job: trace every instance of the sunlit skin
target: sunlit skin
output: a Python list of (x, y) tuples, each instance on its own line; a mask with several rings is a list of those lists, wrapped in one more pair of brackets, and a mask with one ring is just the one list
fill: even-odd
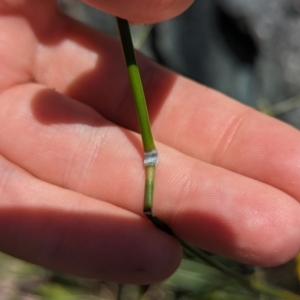
[[(172, 237), (157, 229), (143, 215), (144, 171), (142, 158), (143, 154), (131, 93), (119, 42), (68, 18), (56, 10), (56, 0), (3, 0), (0, 4), (0, 154), (0, 250), (25, 260), (63, 272), (104, 280), (135, 283), (150, 283), (164, 279), (176, 269), (181, 259), (181, 247)], [(300, 133), (291, 127), (251, 109), (219, 93), (169, 71), (139, 55), (138, 59), (145, 88), (153, 131), (161, 161), (157, 167), (154, 200), (154, 212), (162, 220), (181, 238), (193, 245), (250, 264), (271, 266), (282, 263), (292, 258), (300, 250)], [(134, 1), (105, 1), (92, 0), (92, 4), (132, 22), (154, 22), (177, 15), (190, 5), (191, 1), (177, 0), (170, 11), (170, 0), (159, 11), (150, 5), (154, 0)], [(138, 3), (140, 11), (149, 10), (148, 16), (129, 10)]]

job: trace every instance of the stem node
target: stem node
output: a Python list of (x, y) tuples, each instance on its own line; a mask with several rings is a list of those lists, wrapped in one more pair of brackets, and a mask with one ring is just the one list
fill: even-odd
[(145, 167), (151, 166), (152, 165), (156, 166), (158, 163), (158, 153), (156, 149), (155, 149), (148, 151), (144, 152), (144, 163)]

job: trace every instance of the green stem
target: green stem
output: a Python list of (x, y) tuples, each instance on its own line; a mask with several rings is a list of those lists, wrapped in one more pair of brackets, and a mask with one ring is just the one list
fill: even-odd
[(147, 217), (152, 216), (153, 196), (154, 187), (155, 169), (158, 162), (158, 156), (154, 141), (152, 134), (146, 101), (139, 71), (139, 69), (136, 62), (134, 50), (130, 32), (130, 29), (127, 21), (117, 17), (118, 26), (119, 30), (128, 73), (132, 91), (142, 138), (144, 151), (144, 163), (146, 171), (145, 182), (144, 205), (144, 213)]
[(154, 185), (155, 169), (158, 162), (158, 156), (152, 134), (147, 107), (142, 84), (138, 67), (136, 61), (129, 26), (127, 21), (123, 19), (117, 18), (118, 25), (130, 82), (132, 90), (141, 132), (144, 150), (144, 162), (146, 174), (145, 179), (144, 213), (158, 228), (170, 234), (180, 242), (186, 254), (202, 261), (222, 272), (239, 283), (255, 295), (262, 294), (278, 299), (295, 300), (300, 300), (300, 296), (294, 294), (289, 292), (271, 287), (255, 280), (249, 279), (232, 270), (221, 264), (205, 254), (204, 252), (188, 244), (175, 235), (168, 226), (153, 215), (152, 210)]
[(155, 146), (152, 134), (149, 118), (147, 107), (142, 84), (138, 66), (136, 62), (134, 50), (128, 23), (125, 19), (117, 18), (117, 21), (124, 53), (127, 69), (132, 90), (137, 113), (138, 117), (139, 124), (142, 136), (143, 144), (145, 152), (154, 150)]
[(150, 166), (146, 166), (145, 184), (144, 203), (144, 211), (143, 211), (145, 215), (152, 215), (153, 196), (154, 188), (155, 171), (156, 167), (155, 165), (148, 165)]

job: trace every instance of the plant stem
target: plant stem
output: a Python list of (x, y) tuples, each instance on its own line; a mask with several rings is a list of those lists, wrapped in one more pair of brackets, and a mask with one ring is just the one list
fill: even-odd
[(117, 18), (118, 26), (120, 34), (124, 54), (131, 86), (132, 90), (138, 118), (140, 129), (141, 131), (143, 144), (145, 152), (151, 151), (155, 150), (155, 146), (150, 125), (149, 117), (145, 98), (142, 84), (138, 67), (136, 61), (130, 31), (128, 23), (125, 19)]
[(146, 171), (145, 182), (144, 205), (144, 214), (150, 219), (152, 215), (153, 197), (154, 185), (155, 171), (158, 160), (158, 155), (153, 138), (145, 97), (138, 66), (137, 65), (132, 41), (129, 26), (127, 21), (117, 17), (117, 21), (124, 53), (129, 79), (132, 91), (142, 138), (144, 153), (144, 163)]

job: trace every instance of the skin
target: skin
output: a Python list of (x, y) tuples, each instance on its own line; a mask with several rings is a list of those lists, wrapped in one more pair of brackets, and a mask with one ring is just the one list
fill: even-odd
[(106, 12), (117, 16), (126, 19), (132, 23), (155, 23), (167, 20), (174, 17), (178, 15), (188, 8), (195, 0), (151, 0), (153, 1), (145, 0), (132, 0), (128, 1), (112, 0), (109, 1), (105, 0), (82, 0), (86, 3)]
[[(164, 279), (176, 270), (181, 258), (181, 248), (173, 238), (155, 228), (142, 214), (144, 179), (141, 143), (121, 49), (118, 42), (59, 13), (52, 0), (2, 0), (0, 6), (0, 127), (0, 251), (49, 268), (76, 275), (104, 280), (145, 284)], [(296, 129), (257, 112), (219, 93), (162, 68), (139, 55), (139, 62), (147, 96), (154, 135), (160, 155), (156, 179), (154, 211), (179, 236), (195, 246), (250, 264), (268, 266), (280, 264), (294, 257), (300, 248), (300, 134)], [(159, 12), (152, 5), (148, 16), (132, 14), (131, 8), (138, 3), (140, 11), (145, 11), (153, 0), (145, 1), (120, 1), (100, 1), (92, 0), (91, 4), (103, 9), (135, 22), (157, 21), (171, 17), (169, 7), (174, 16), (190, 5), (190, 1), (166, 1)]]

